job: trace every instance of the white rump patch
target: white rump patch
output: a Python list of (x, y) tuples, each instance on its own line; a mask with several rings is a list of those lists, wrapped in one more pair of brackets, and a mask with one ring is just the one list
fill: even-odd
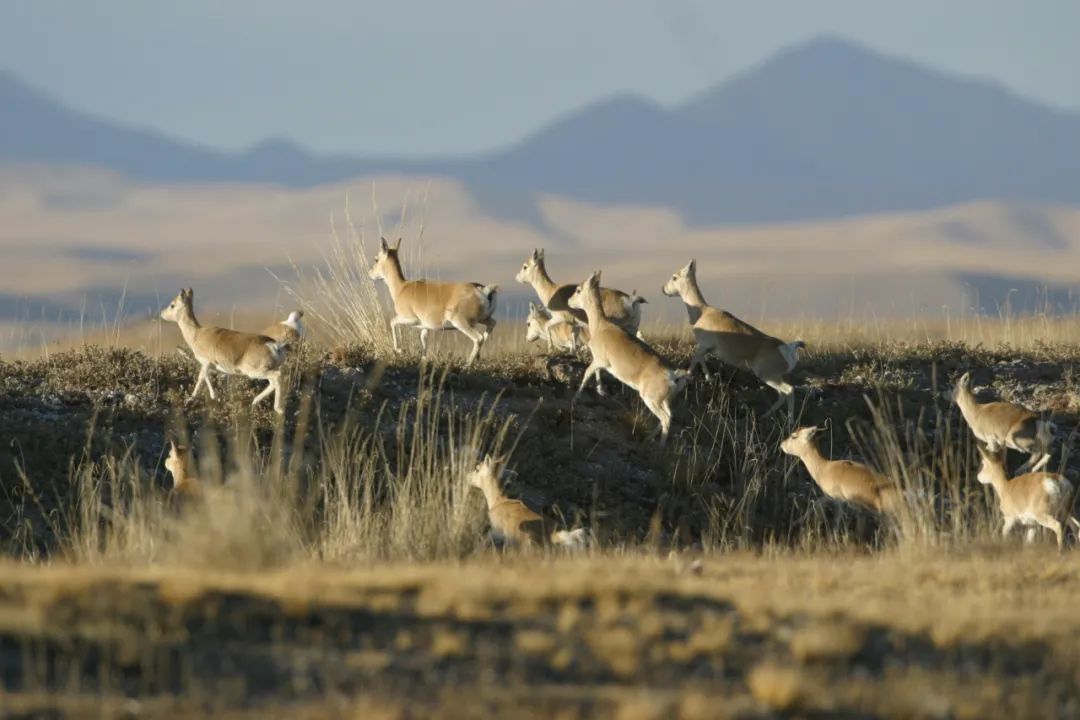
[(552, 533), (551, 540), (553, 544), (575, 549), (582, 549), (588, 547), (590, 536), (587, 528), (577, 528), (569, 531), (563, 530)]
[(1056, 477), (1048, 476), (1043, 479), (1043, 489), (1050, 498), (1057, 499), (1064, 489), (1065, 481)]

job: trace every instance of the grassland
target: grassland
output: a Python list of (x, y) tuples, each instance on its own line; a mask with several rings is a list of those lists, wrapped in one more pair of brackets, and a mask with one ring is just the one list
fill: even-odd
[(151, 717), (409, 717), (716, 718), (822, 717), (1045, 718), (1076, 716), (1079, 621), (1072, 607), (1080, 584), (1080, 565), (1072, 558), (1000, 550), (929, 556), (888, 553), (869, 555), (710, 554), (692, 571), (684, 560), (637, 554), (580, 558), (478, 558), (457, 564), (391, 564), (361, 569), (309, 566), (255, 574), (151, 569), (5, 567), (0, 642), (8, 689), (2, 697), (8, 711)]
[[(1076, 482), (1080, 466), (1070, 453), (1080, 404), (1073, 376), (1080, 348), (1066, 342), (983, 347), (954, 342), (882, 342), (806, 334), (811, 348), (795, 373), (802, 423), (828, 424), (827, 453), (862, 458), (886, 471), (907, 490), (918, 519), (896, 528), (822, 498), (800, 467), (776, 449), (787, 428), (782, 419), (757, 420), (772, 397), (743, 372), (723, 371), (715, 384), (694, 383), (679, 405), (673, 441), (665, 450), (643, 441), (653, 421), (629, 392), (568, 402), (585, 362), (569, 356), (552, 360), (506, 335), (474, 369), (460, 368), (461, 343), (444, 336), (435, 364), (330, 341), (325, 334), (292, 359), (290, 411), (281, 423), (268, 410), (246, 411), (255, 384), (231, 379), (221, 402), (184, 401), (195, 375), (190, 358), (117, 347), (81, 347), (33, 360), (0, 363), (0, 480), (5, 488), (0, 646), (5, 712), (78, 716), (433, 717), (1065, 717), (1079, 713), (1075, 600), (1080, 564), (1071, 546), (1059, 557), (1045, 537), (1031, 548), (999, 539), (992, 495), (974, 481), (974, 453), (962, 421), (941, 394), (960, 369), (973, 369), (980, 395), (1012, 398), (1052, 415), (1059, 427), (1054, 464)], [(509, 493), (552, 515), (593, 528), (599, 545), (584, 555), (495, 552), (484, 540), (483, 503), (463, 483), (464, 471), (483, 451), (510, 452)], [(190, 438), (213, 491), (206, 506), (178, 511), (167, 499), (161, 452), (167, 436)], [(653, 341), (675, 363), (685, 365), (691, 348), (678, 332), (653, 328)]]
[[(654, 421), (628, 390), (570, 401), (585, 366), (584, 356), (547, 357), (505, 316), (475, 367), (462, 368), (465, 344), (453, 334), (441, 334), (431, 360), (389, 352), (385, 296), (366, 275), (364, 233), (354, 228), (335, 236), (324, 263), (275, 289), (284, 307), (303, 307), (312, 335), (290, 354), (288, 411), (283, 418), (249, 405), (257, 384), (239, 378), (218, 378), (220, 400), (188, 399), (196, 369), (177, 332), (161, 324), (106, 321), (0, 359), (0, 717), (1073, 717), (1080, 713), (1078, 620), (1072, 606), (1080, 586), (1075, 540), (1061, 556), (1044, 535), (1030, 547), (1000, 536), (991, 490), (975, 482), (975, 449), (962, 419), (943, 395), (955, 377), (969, 369), (981, 399), (1005, 398), (1041, 411), (1057, 424), (1052, 465), (1080, 487), (1080, 462), (1072, 452), (1080, 407), (1076, 317), (963, 315), (872, 321), (767, 323), (765, 329), (788, 339), (799, 336), (809, 345), (791, 379), (797, 388), (797, 423), (825, 426), (823, 450), (830, 456), (861, 458), (888, 474), (904, 490), (911, 512), (892, 525), (822, 496), (803, 469), (777, 448), (794, 423), (757, 415), (773, 401), (746, 371), (719, 368), (714, 382), (694, 381), (678, 401), (672, 437), (666, 448), (645, 441)], [(508, 493), (566, 525), (589, 527), (598, 542), (586, 553), (498, 551), (486, 540), (483, 502), (464, 477), (479, 454), (509, 455)], [(170, 497), (162, 463), (168, 438), (193, 446), (206, 503), (180, 504)], [(674, 364), (685, 367), (692, 352), (682, 323), (652, 320), (645, 335)], [(271, 316), (213, 313), (214, 302), (199, 303), (203, 320), (256, 330)]]

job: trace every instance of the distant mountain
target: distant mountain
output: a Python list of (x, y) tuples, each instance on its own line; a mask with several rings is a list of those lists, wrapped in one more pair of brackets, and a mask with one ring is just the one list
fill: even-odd
[(492, 212), (508, 214), (527, 212), (540, 191), (595, 202), (655, 204), (673, 207), (697, 222), (742, 222), (786, 220), (925, 208), (986, 198), (1028, 202), (1080, 203), (1080, 116), (1030, 102), (993, 83), (947, 76), (910, 62), (886, 57), (840, 39), (824, 38), (796, 47), (677, 107), (666, 108), (637, 97), (617, 97), (577, 110), (513, 146), (473, 157), (429, 161), (316, 155), (286, 140), (270, 140), (240, 154), (227, 154), (86, 116), (69, 109), (0, 73), (0, 162), (99, 165), (140, 180), (193, 182), (210, 181), (254, 181), (301, 187), (383, 172), (437, 174), (464, 180)]

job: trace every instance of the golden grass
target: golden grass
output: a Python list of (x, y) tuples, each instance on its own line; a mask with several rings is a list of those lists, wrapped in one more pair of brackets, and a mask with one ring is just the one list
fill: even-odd
[[(1044, 716), (1062, 711), (1080, 650), (1075, 643), (1080, 619), (1070, 608), (1080, 588), (1080, 562), (1073, 556), (971, 550), (957, 553), (814, 556), (787, 553), (706, 555), (701, 576), (681, 574), (672, 558), (633, 554), (531, 560), (528, 564), (488, 557), (456, 565), (390, 563), (355, 569), (308, 564), (264, 572), (193, 571), (167, 567), (3, 566), (5, 607), (36, 611), (51, 622), (27, 626), (14, 614), (0, 624), (0, 637), (46, 635), (98, 643), (131, 642), (131, 652), (162, 642), (228, 598), (235, 621), (244, 622), (248, 608), (277, 631), (250, 647), (283, 663), (299, 662), (325, 642), (346, 652), (344, 668), (353, 689), (318, 707), (379, 707), (411, 717), (440, 708), (450, 717), (479, 717), (481, 708), (453, 698), (485, 691), (485, 682), (454, 675), (466, 667), (487, 668), (502, 680), (492, 700), (511, 718), (529, 717), (544, 697), (575, 717), (586, 708), (608, 707), (626, 717), (660, 717), (681, 707), (692, 717), (711, 717), (723, 712), (848, 712), (966, 717)], [(404, 666), (429, 668), (409, 693), (396, 690), (391, 678)], [(132, 635), (129, 627), (146, 613), (156, 618), (157, 638)], [(306, 640), (289, 627), (325, 617), (328, 630)], [(351, 632), (331, 617), (371, 617)], [(52, 702), (85, 703), (86, 693), (73, 692)], [(210, 689), (205, 697), (227, 709), (232, 701)], [(559, 619), (573, 606), (585, 625)], [(271, 690), (253, 685), (251, 690), (263, 696)]]

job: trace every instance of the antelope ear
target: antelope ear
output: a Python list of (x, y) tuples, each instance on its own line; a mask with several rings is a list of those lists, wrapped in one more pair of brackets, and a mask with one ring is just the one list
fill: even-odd
[(970, 375), (971, 375), (970, 371), (966, 371), (959, 379), (958, 384), (963, 387), (968, 387), (970, 384)]
[(384, 237), (380, 237), (380, 247), (382, 251), (387, 251), (390, 249), (387, 241)]
[(601, 278), (601, 270), (596, 270), (590, 277), (590, 281), (595, 285), (599, 286)]
[(692, 274), (696, 273), (696, 259), (691, 259), (687, 265), (686, 268), (687, 273)]
[(394, 245), (392, 249), (395, 251), (399, 251), (403, 238), (399, 237)]
[(529, 304), (529, 311), (533, 313), (537, 312), (538, 308), (538, 307), (534, 302), (530, 301)]

